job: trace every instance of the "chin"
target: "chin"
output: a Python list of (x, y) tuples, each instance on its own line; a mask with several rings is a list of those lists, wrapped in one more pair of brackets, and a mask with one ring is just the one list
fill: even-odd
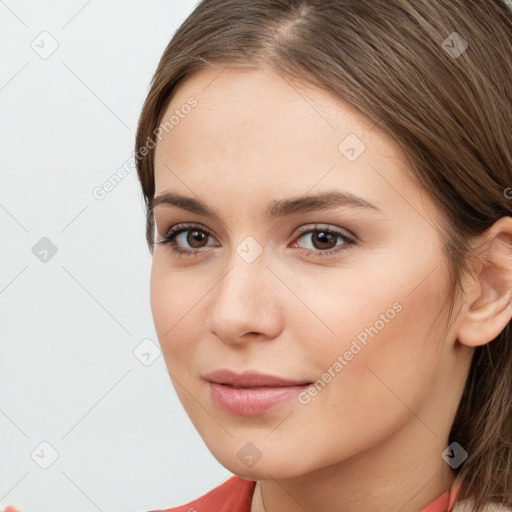
[(211, 451), (220, 464), (232, 473), (240, 478), (248, 480), (289, 479), (298, 477), (316, 469), (297, 453), (293, 456), (287, 458), (285, 454), (273, 452), (272, 455), (266, 457), (263, 453), (261, 458), (250, 467), (250, 461), (247, 465), (239, 459), (236, 453), (234, 457), (227, 453), (217, 454)]

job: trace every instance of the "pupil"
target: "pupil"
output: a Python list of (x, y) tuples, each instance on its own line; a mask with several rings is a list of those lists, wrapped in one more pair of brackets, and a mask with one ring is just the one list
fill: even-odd
[(321, 247), (318, 248), (325, 248), (327, 247), (322, 247), (322, 244), (328, 244), (330, 249), (333, 245), (328, 242), (336, 239), (335, 238), (332, 233), (328, 233), (321, 231), (322, 232), (317, 232), (318, 234), (317, 238), (320, 238), (320, 243)]
[(193, 247), (195, 247), (194, 243), (199, 242), (200, 242), (205, 238), (205, 234), (201, 232), (196, 230), (197, 231), (190, 231), (189, 234), (190, 232), (187, 242)]

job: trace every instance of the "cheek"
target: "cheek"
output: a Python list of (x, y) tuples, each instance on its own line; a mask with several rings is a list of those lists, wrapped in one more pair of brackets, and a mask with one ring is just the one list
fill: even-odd
[(400, 265), (384, 265), (378, 269), (367, 267), (366, 272), (346, 271), (347, 279), (317, 280), (315, 289), (313, 282), (305, 282), (302, 289), (304, 301), (316, 315), (302, 313), (294, 316), (294, 331), (299, 333), (304, 357), (311, 366), (311, 375), (324, 382), (331, 382), (319, 394), (329, 395), (333, 406), (339, 397), (353, 406), (363, 409), (372, 403), (379, 404), (394, 402), (401, 403), (394, 393), (407, 403), (416, 403), (435, 375), (442, 352), (443, 330), (448, 308), (442, 270), (439, 265), (436, 271), (429, 275), (432, 269), (427, 260), (414, 267), (409, 263), (409, 274), (405, 261)]
[(203, 288), (199, 285), (200, 281), (192, 278), (189, 272), (167, 268), (164, 258), (154, 258), (151, 271), (150, 286), (150, 298), (152, 314), (155, 327), (164, 357), (169, 371), (186, 371), (191, 364), (193, 351), (197, 341), (201, 338), (204, 322), (203, 311), (205, 296), (209, 287)]
[[(309, 447), (308, 457), (312, 460), (322, 460), (322, 464), (331, 464), (365, 450), (391, 435), (412, 419), (413, 411), (421, 411), (429, 401), (433, 382), (436, 376), (439, 355), (438, 344), (440, 339), (428, 330), (435, 315), (425, 310), (421, 312), (421, 297), (401, 299), (402, 309), (385, 325), (377, 324), (377, 332), (370, 330), (385, 308), (350, 309), (348, 301), (345, 305), (349, 314), (343, 319), (339, 317), (335, 329), (338, 333), (336, 343), (322, 344), (318, 338), (315, 349), (308, 347), (306, 358), (316, 379), (315, 383), (316, 395), (295, 405), (301, 425), (308, 426), (304, 429), (297, 428), (297, 423), (281, 426), (279, 440), (297, 435), (300, 442)], [(365, 327), (375, 335), (368, 334), (366, 345), (357, 339), (357, 334), (363, 332)], [(322, 430), (322, 436), (312, 438), (309, 434), (312, 426)], [(344, 356), (348, 350), (350, 359), (345, 357), (343, 364), (339, 362), (338, 356)], [(326, 438), (334, 440), (350, 440), (350, 442), (325, 442)], [(430, 424), (429, 418), (425, 416), (424, 421)], [(363, 331), (360, 326), (359, 319), (363, 324)]]
[(409, 413), (409, 409), (418, 410), (427, 398), (436, 374), (442, 352), (444, 313), (441, 309), (443, 300), (441, 287), (436, 287), (427, 283), (423, 288), (418, 287), (412, 294), (409, 286), (404, 286), (405, 294), (375, 293), (366, 304), (356, 301), (343, 300), (341, 312), (336, 323), (330, 319), (338, 335), (335, 343), (331, 342), (321, 350), (312, 350), (309, 354), (310, 361), (315, 361), (317, 374), (322, 381), (329, 379), (329, 373), (336, 375), (320, 394), (324, 394), (322, 409), (335, 411), (332, 417), (349, 414), (350, 422), (344, 425), (353, 432), (364, 431), (380, 417), (384, 429), (386, 422), (390, 428), (397, 421), (403, 420)]
[[(165, 363), (170, 374), (177, 377), (179, 381), (187, 385), (191, 390), (197, 375), (197, 369), (195, 365), (200, 354), (201, 342), (205, 335), (205, 321), (210, 306), (208, 294), (218, 281), (218, 277), (214, 275), (202, 278), (196, 277), (201, 271), (195, 273), (188, 268), (180, 269), (172, 268), (166, 264), (166, 258), (161, 256), (153, 259), (150, 282), (150, 297), (153, 320)], [(181, 389), (178, 384), (177, 391), (181, 397)]]

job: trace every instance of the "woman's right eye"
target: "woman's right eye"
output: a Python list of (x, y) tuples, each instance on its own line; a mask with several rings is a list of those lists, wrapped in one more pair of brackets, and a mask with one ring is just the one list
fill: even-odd
[(163, 245), (169, 245), (173, 251), (179, 255), (194, 255), (198, 254), (203, 246), (199, 248), (186, 249), (177, 243), (184, 244), (196, 244), (208, 239), (208, 237), (212, 235), (205, 229), (195, 225), (185, 224), (179, 224), (174, 226), (163, 235), (157, 237), (157, 243)]

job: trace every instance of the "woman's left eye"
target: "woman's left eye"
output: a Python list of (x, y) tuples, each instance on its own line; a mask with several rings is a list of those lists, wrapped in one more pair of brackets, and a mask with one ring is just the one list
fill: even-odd
[[(338, 230), (333, 228), (314, 226), (316, 227), (301, 231), (295, 240), (296, 240), (309, 234), (311, 245), (313, 245), (313, 249), (306, 248), (300, 254), (308, 256), (321, 257), (348, 249), (348, 248), (356, 243), (355, 239), (344, 232)], [(341, 244), (336, 243), (339, 239), (343, 240)]]
[[(292, 246), (297, 246), (296, 241), (309, 235), (310, 243), (314, 248), (303, 248), (302, 255), (320, 257), (344, 250), (355, 244), (355, 239), (344, 232), (330, 227), (314, 226), (315, 227), (301, 230), (294, 239)], [(199, 226), (184, 224), (179, 224), (174, 226), (163, 235), (157, 236), (157, 243), (163, 245), (170, 245), (173, 252), (179, 255), (196, 255), (201, 252), (203, 247), (207, 247), (209, 245), (202, 245), (211, 235), (209, 231)], [(189, 244), (192, 248), (185, 248), (178, 243)], [(343, 243), (338, 243), (339, 239)]]

